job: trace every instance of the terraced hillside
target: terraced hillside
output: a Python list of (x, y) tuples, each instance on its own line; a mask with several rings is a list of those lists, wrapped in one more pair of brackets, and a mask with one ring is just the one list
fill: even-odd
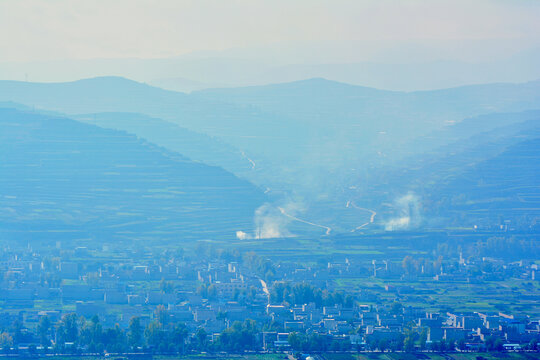
[[(186, 94), (164, 90), (121, 78), (95, 78), (68, 83), (44, 84), (0, 81), (0, 101), (16, 101), (28, 105), (71, 114), (109, 112), (101, 115), (90, 115), (83, 121), (95, 121), (101, 126), (124, 130), (173, 151), (186, 152), (198, 160), (214, 159), (212, 164), (220, 166), (261, 186), (275, 203), (292, 202), (300, 209), (297, 218), (339, 231), (371, 230), (391, 215), (394, 200), (410, 191), (419, 192), (418, 197), (442, 203), (441, 209), (447, 208), (444, 196), (435, 199), (431, 196), (470, 167), (496, 155), (515, 142), (505, 142), (503, 147), (483, 141), (482, 132), (495, 131), (500, 133), (486, 137), (498, 141), (509, 130), (513, 135), (522, 123), (539, 121), (535, 110), (540, 107), (540, 81), (518, 84), (494, 84), (470, 86), (444, 90), (407, 93), (384, 91), (318, 79), (256, 87), (210, 90)], [(179, 127), (205, 135), (205, 139), (193, 137)], [(124, 117), (120, 112), (139, 113)], [(511, 117), (501, 112), (516, 112)], [(220, 142), (225, 146), (212, 147)], [(218, 142), (205, 142), (215, 138)], [(416, 156), (411, 163), (406, 160)]]
[(176, 152), (183, 154), (191, 159), (211, 165), (219, 166), (241, 177), (250, 176), (254, 167), (246, 155), (232, 146), (214, 137), (188, 130), (173, 123), (160, 119), (147, 116), (143, 114), (131, 113), (111, 113), (82, 114), (73, 116), (76, 120), (106, 128), (125, 131), (155, 144)]
[(287, 186), (302, 191), (308, 188), (319, 192), (328, 187), (319, 183), (322, 176), (332, 183), (351, 168), (364, 167), (367, 162), (380, 163), (405, 151), (394, 151), (397, 144), (412, 140), (444, 126), (450, 122), (458, 122), (467, 117), (494, 112), (521, 111), (540, 107), (540, 82), (517, 84), (493, 84), (463, 87), (444, 90), (406, 93), (379, 90), (320, 79), (313, 79), (282, 84), (231, 89), (215, 89), (187, 94), (164, 90), (118, 77), (104, 77), (65, 83), (35, 83), (0, 81), (0, 101), (13, 101), (38, 108), (73, 114), (107, 112), (123, 112), (138, 113), (173, 122), (185, 128), (219, 138), (243, 151), (261, 167), (267, 169), (268, 178), (272, 177), (272, 184), (262, 184), (270, 187), (285, 182)]
[(513, 227), (517, 226), (522, 228), (533, 227), (538, 228), (538, 221), (540, 214), (540, 137), (523, 141), (509, 147), (499, 154), (468, 168), (458, 177), (441, 184), (435, 189), (439, 196), (448, 198), (453, 200), (449, 207), (453, 211), (467, 215), (464, 223), (476, 222), (486, 226), (498, 223), (506, 223)]
[(9, 109), (0, 109), (0, 226), (3, 238), (24, 240), (79, 239), (155, 239), (159, 240), (208, 239), (216, 237), (234, 237), (235, 231), (252, 227), (254, 210), (265, 201), (264, 195), (254, 186), (219, 168), (192, 161), (176, 153), (155, 146), (123, 132), (101, 128), (64, 118), (52, 117)]
[[(421, 207), (423, 225), (432, 225), (438, 227), (471, 227), (476, 224), (485, 227), (497, 227), (504, 224), (510, 224), (514, 228), (525, 230), (535, 227), (540, 214), (540, 132), (540, 121), (530, 120), (522, 123), (475, 135), (475, 139), (469, 138), (443, 147), (431, 153), (409, 159), (400, 169), (394, 169), (379, 173), (373, 181), (374, 185), (364, 193), (369, 193), (369, 197), (384, 197), (390, 200), (411, 192)], [(388, 218), (396, 209), (392, 204), (379, 208), (381, 218)]]

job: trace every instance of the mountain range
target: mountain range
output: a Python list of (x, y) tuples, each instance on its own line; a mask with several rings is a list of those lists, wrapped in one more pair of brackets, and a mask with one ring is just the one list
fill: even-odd
[[(236, 175), (235, 180), (251, 187), (257, 200), (241, 209), (236, 222), (221, 225), (229, 235), (236, 229), (252, 229), (255, 210), (267, 201), (275, 205), (293, 204), (298, 218), (319, 232), (327, 226), (335, 231), (351, 231), (367, 222), (368, 226), (360, 229), (389, 229), (387, 224), (405, 213), (416, 212), (421, 220), (404, 222), (405, 227), (429, 225), (440, 227), (456, 223), (471, 225), (488, 218), (477, 208), (499, 190), (506, 192), (497, 205), (496, 222), (508, 215), (509, 204), (525, 197), (533, 209), (536, 205), (534, 175), (539, 174), (535, 147), (538, 130), (540, 102), (540, 81), (516, 84), (502, 83), (469, 86), (431, 91), (402, 92), (381, 90), (331, 81), (319, 78), (273, 85), (201, 90), (188, 94), (166, 90), (122, 78), (106, 77), (66, 83), (35, 83), (0, 81), (0, 99), (5, 107), (27, 107), (23, 117), (59, 118), (95, 129), (104, 129), (139, 141), (145, 150), (161, 149), (174, 158), (200, 166), (213, 165)], [(494, 171), (505, 172), (510, 170), (508, 178), (496, 177)], [(518, 220), (530, 225), (530, 214)], [(139, 167), (147, 166), (147, 159), (143, 155)], [(411, 200), (404, 211), (402, 197)], [(40, 126), (55, 123), (41, 119)], [(463, 220), (468, 205), (472, 212)], [(432, 219), (426, 220), (425, 212), (432, 213)], [(61, 131), (55, 126), (50, 133)]]

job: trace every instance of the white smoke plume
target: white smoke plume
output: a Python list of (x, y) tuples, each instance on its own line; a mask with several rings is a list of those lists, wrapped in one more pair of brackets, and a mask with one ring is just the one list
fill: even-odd
[(236, 236), (239, 240), (243, 240), (252, 238), (252, 236), (243, 231), (238, 231), (236, 232)]
[(243, 231), (237, 231), (236, 235), (239, 240), (252, 239), (258, 239), (277, 238), (290, 237), (295, 236), (288, 230), (288, 226), (291, 221), (291, 218), (285, 215), (280, 209), (286, 209), (287, 213), (295, 211), (296, 207), (291, 204), (285, 206), (279, 207), (274, 206), (268, 203), (265, 203), (256, 210), (254, 216), (254, 231), (252, 235)]
[(399, 198), (394, 202), (394, 206), (397, 211), (398, 216), (390, 220), (385, 223), (385, 230), (389, 231), (410, 229), (419, 226), (422, 220), (421, 209), (421, 205), (419, 197), (410, 191), (408, 194)]

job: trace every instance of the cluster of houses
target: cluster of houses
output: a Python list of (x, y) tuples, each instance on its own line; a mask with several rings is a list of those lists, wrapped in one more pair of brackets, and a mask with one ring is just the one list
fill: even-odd
[[(33, 251), (5, 251), (1, 253), (0, 304), (0, 329), (8, 329), (18, 321), (26, 331), (35, 331), (42, 316), (48, 316), (52, 323), (58, 322), (64, 314), (75, 313), (79, 316), (89, 318), (97, 315), (104, 327), (120, 326), (126, 329), (133, 317), (138, 317), (144, 327), (153, 320), (157, 306), (167, 310), (172, 322), (184, 322), (192, 334), (203, 327), (211, 341), (236, 321), (254, 320), (260, 327), (260, 345), (262, 349), (288, 349), (290, 333), (316, 333), (359, 348), (383, 341), (400, 341), (405, 330), (412, 327), (425, 334), (427, 343), (444, 340), (458, 342), (462, 348), (473, 350), (481, 349), (488, 338), (500, 339), (508, 348), (516, 349), (540, 339), (540, 322), (523, 314), (488, 313), (480, 311), (467, 313), (447, 312), (433, 313), (421, 307), (402, 306), (395, 302), (381, 302), (377, 296), (367, 293), (362, 297), (356, 292), (354, 305), (347, 307), (342, 305), (318, 306), (312, 302), (303, 304), (273, 303), (271, 295), (271, 285), (258, 274), (236, 261), (194, 259), (158, 257), (153, 254), (126, 250), (125, 257), (95, 257), (87, 248), (76, 248), (65, 256), (41, 255)], [(334, 290), (334, 278), (352, 278), (356, 276), (394, 277), (403, 272), (398, 265), (382, 261), (363, 266), (346, 261), (307, 268), (285, 263), (275, 268), (275, 277), (293, 284), (306, 282), (327, 290)], [(385, 292), (405, 294), (415, 291), (412, 287), (387, 285)], [(534, 268), (515, 263), (527, 277), (534, 277)], [(452, 274), (433, 274), (433, 281), (466, 281), (444, 278)]]

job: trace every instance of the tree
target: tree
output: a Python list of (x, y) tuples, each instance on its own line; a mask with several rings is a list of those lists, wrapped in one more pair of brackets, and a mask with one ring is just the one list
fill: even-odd
[(385, 339), (381, 339), (378, 344), (378, 347), (381, 352), (385, 352), (388, 348), (388, 341)]
[(296, 332), (291, 332), (288, 336), (288, 342), (292, 349), (298, 351), (302, 350), (303, 344), (304, 342), (303, 335)]
[(496, 338), (492, 336), (490, 336), (486, 338), (485, 343), (486, 349), (489, 351), (499, 351), (503, 349), (503, 342), (500, 338)]
[(40, 318), (37, 328), (37, 334), (39, 338), (40, 343), (43, 347), (47, 347), (50, 345), (49, 334), (51, 326), (50, 318), (46, 315)]
[(140, 322), (140, 318), (138, 317), (132, 317), (130, 320), (128, 331), (128, 344), (132, 347), (137, 347), (141, 345), (142, 335), (142, 328)]
[(88, 323), (85, 318), (81, 318), (80, 327), (79, 342), (84, 345), (87, 345), (91, 351), (97, 351), (101, 350), (103, 340), (103, 330), (99, 320), (99, 316), (94, 316)]
[(9, 349), (13, 344), (13, 339), (11, 335), (7, 332), (2, 332), (0, 335), (0, 347), (1, 345), (3, 349), (7, 348)]
[(420, 334), (420, 350), (422, 351), (426, 349), (427, 339), (427, 329), (425, 328), (423, 328)]
[(168, 310), (162, 305), (158, 305), (155, 310), (154, 313), (155, 318), (161, 325), (161, 327), (168, 325), (170, 316)]
[(116, 352), (118, 353), (127, 351), (127, 341), (126, 336), (124, 332), (117, 323), (114, 328), (110, 328), (106, 329), (103, 333), (103, 344), (106, 349), (110, 352)]
[(402, 261), (402, 266), (405, 272), (408, 274), (412, 273), (412, 272), (414, 268), (414, 260), (411, 255), (406, 255)]
[(400, 302), (396, 301), (391, 305), (391, 310), (390, 310), (392, 314), (397, 315), (403, 312), (403, 306)]
[(65, 314), (57, 324), (57, 339), (60, 344), (64, 344), (67, 342), (76, 342), (78, 337), (78, 331), (77, 318), (76, 314), (73, 313), (69, 314)]
[(369, 350), (374, 351), (377, 349), (378, 349), (378, 339), (372, 336), (368, 336), (370, 337), (367, 337), (366, 342)]
[(441, 339), (439, 342), (439, 351), (443, 352), (447, 350), (447, 343), (445, 339)]
[(210, 284), (207, 289), (207, 296), (209, 300), (213, 300), (217, 298), (217, 289), (215, 285), (214, 284)]
[(164, 332), (162, 328), (162, 324), (159, 321), (155, 320), (151, 322), (150, 322), (146, 328), (145, 331), (145, 336), (148, 344), (157, 347), (163, 342), (164, 338)]
[(256, 336), (258, 332), (255, 320), (246, 319), (243, 323), (238, 321), (234, 322), (233, 325), (221, 333), (218, 342), (218, 346), (223, 350), (231, 352), (234, 351), (252, 350), (257, 347)]
[(21, 321), (17, 320), (13, 323), (12, 327), (13, 341), (15, 345), (19, 344), (19, 343), (23, 342), (23, 333), (22, 331), (23, 327)]
[(188, 332), (186, 325), (183, 323), (177, 323), (173, 329), (171, 333), (171, 343), (176, 344), (177, 344), (178, 347), (182, 349), (182, 353), (184, 348), (185, 340), (187, 338)]
[(195, 340), (195, 344), (196, 348), (200, 351), (202, 351), (206, 350), (207, 344), (207, 335), (206, 331), (202, 328), (199, 328), (195, 334), (194, 338)]
[(502, 351), (504, 349), (503, 345), (504, 343), (502, 339), (498, 338), (497, 338), (494, 343), (494, 350), (498, 351)]
[(446, 349), (447, 347), (447, 351), (455, 351), (456, 346), (455, 341), (454, 339), (450, 339), (447, 344)]
[(168, 294), (170, 294), (174, 292), (175, 287), (173, 282), (171, 281), (165, 281), (165, 279), (162, 279), (160, 283), (160, 290), (165, 293)]
[(208, 287), (207, 285), (203, 283), (204, 284), (199, 285), (196, 290), (198, 295), (199, 295), (203, 298), (208, 298)]
[(405, 336), (403, 342), (403, 347), (405, 352), (413, 352), (415, 348), (415, 335), (412, 331), (408, 331)]

